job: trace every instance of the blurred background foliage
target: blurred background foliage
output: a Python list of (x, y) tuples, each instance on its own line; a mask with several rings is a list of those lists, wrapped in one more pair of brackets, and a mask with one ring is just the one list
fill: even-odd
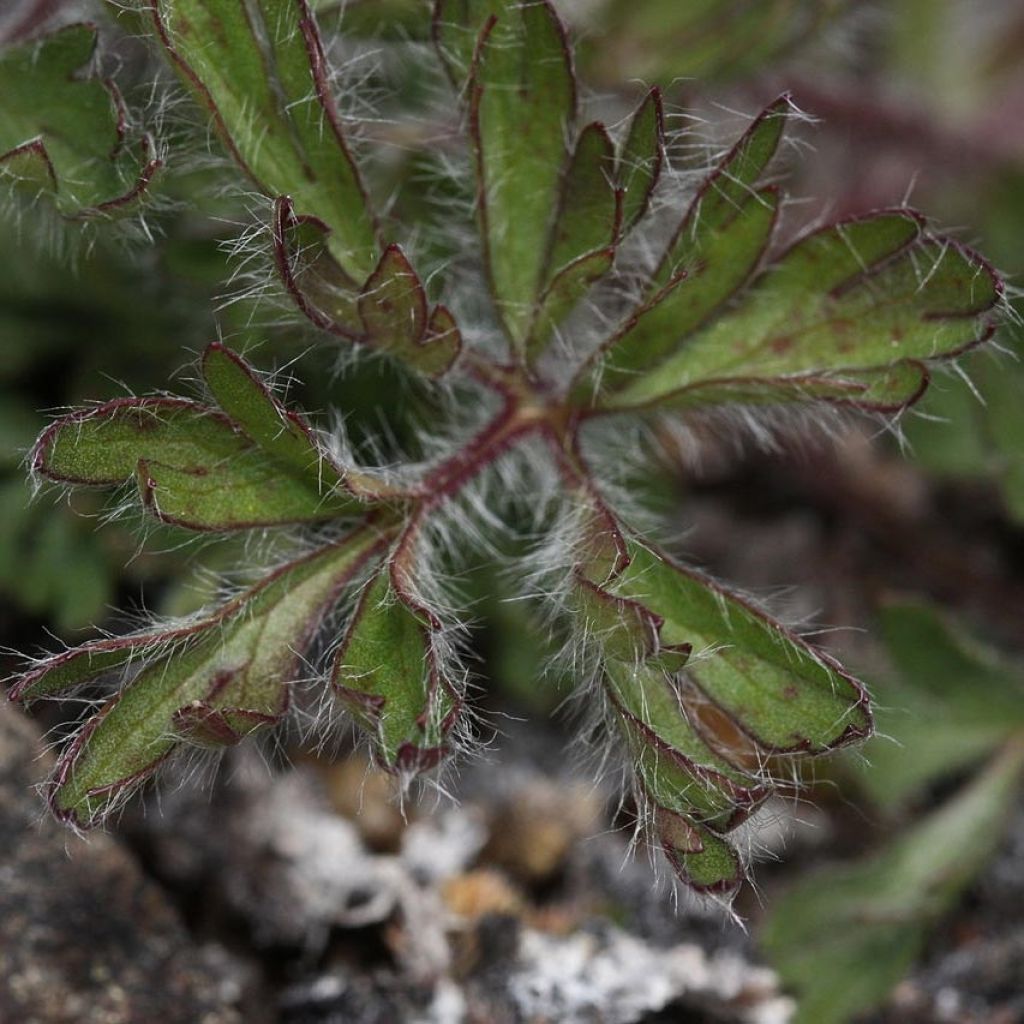
[[(777, 903), (771, 895), (763, 945), (788, 982), (807, 997), (801, 1013), (808, 1024), (839, 1022), (882, 1002), (992, 854), (1020, 788), (1024, 726), (1020, 634), (983, 615), (998, 604), (1019, 627), (1024, 546), (1024, 340), (1012, 323), (990, 348), (963, 357), (891, 433), (862, 428), (872, 441), (865, 494), (904, 456), (913, 466), (896, 477), (896, 515), (911, 504), (927, 526), (941, 541), (944, 516), (993, 535), (993, 549), (1015, 562), (994, 572), (1001, 586), (975, 600), (975, 583), (938, 585), (926, 574), (899, 578), (916, 601), (871, 610), (882, 649), (853, 645), (878, 698), (880, 733), (861, 762), (836, 765), (835, 775), (871, 824), (862, 860), (808, 873)], [(53, 410), (164, 386), (188, 391), (188, 358), (219, 334), (262, 347), (263, 363), (286, 367), (304, 353), (293, 397), (308, 410), (344, 407), (353, 441), (367, 444), (385, 418), (395, 431), (384, 446), (413, 444), (396, 411), (424, 413), (426, 397), (379, 360), (337, 374), (338, 349), (314, 336), (272, 298), (244, 294), (251, 283), (231, 246), (250, 216), (244, 191), (220, 188), (225, 170), (201, 159), (207, 131), (193, 111), (161, 111), (169, 151), (159, 201), (146, 217), (153, 243), (92, 229), (83, 233), (10, 201), (0, 213), (0, 578), (2, 643), (22, 650), (44, 639), (44, 629), (66, 638), (109, 621), (111, 608), (133, 604), (182, 613), (202, 602), (207, 570), (231, 563), (226, 547), (182, 547), (173, 530), (150, 531), (146, 550), (131, 523), (104, 524), (101, 499), (76, 496), (74, 505), (31, 494), (22, 456)], [(583, 38), (579, 62), (593, 102), (609, 120), (629, 109), (648, 82), (663, 81), (674, 128), (699, 118), (724, 132), (786, 88), (817, 123), (801, 134), (815, 154), (793, 163), (787, 234), (822, 219), (910, 201), (983, 252), (1017, 285), (1024, 274), (1024, 10), (1016, 0), (564, 0), (557, 4)], [(437, 78), (427, 48), (430, 4), (425, 0), (319, 0), (320, 17), (348, 32), (342, 48), (365, 95), (380, 96), (385, 117), (365, 126), (363, 143), (394, 216), (422, 224), (419, 245), (438, 260), (446, 255), (429, 226), (446, 204), (468, 205), (471, 195), (437, 195), (431, 164), (454, 156), (437, 147), (438, 125), (454, 113), (433, 104)], [(557, 705), (566, 694), (556, 686), (540, 692), (533, 683), (551, 645), (525, 608), (502, 601), (492, 579), (470, 577), (465, 589), (482, 622), (481, 655), (492, 686), (513, 706), (537, 713)], [(50, 21), (88, 13), (97, 18), (129, 101), (145, 111), (152, 68), (143, 50), (124, 38), (100, 5), (24, 0), (0, 12), (0, 44), (31, 37)], [(879, 594), (855, 579), (833, 579), (832, 622), (849, 603), (843, 587)], [(939, 600), (971, 619), (975, 639), (929, 603)], [(685, 481), (663, 500), (686, 522), (681, 496), (700, 490)], [(747, 463), (735, 472), (738, 491), (766, 478)], [(755, 541), (744, 539), (745, 559), (758, 562)], [(1024, 300), (1011, 289), (1011, 308), (1024, 316)]]

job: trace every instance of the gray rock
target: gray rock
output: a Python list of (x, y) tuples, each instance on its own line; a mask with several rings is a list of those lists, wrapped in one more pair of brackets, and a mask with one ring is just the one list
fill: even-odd
[(5, 837), (6, 852), (0, 868), (0, 1021), (23, 1024), (231, 1024), (242, 1019), (232, 1005), (241, 995), (237, 972), (225, 968), (226, 959), (214, 948), (198, 949), (160, 888), (146, 878), (129, 852), (113, 838), (99, 833), (81, 841), (42, 814), (37, 788), (51, 766), (34, 725), (13, 707), (0, 702), (0, 836)]

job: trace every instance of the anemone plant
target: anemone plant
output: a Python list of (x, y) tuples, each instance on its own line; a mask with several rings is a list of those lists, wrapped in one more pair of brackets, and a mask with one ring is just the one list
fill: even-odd
[[(402, 220), (407, 203), (381, 201), (382, 162), (341, 111), (331, 55), (342, 54), (306, 0), (143, 0), (128, 12), (208, 118), (219, 143), (267, 205), (265, 275), (314, 327), (316, 344), (394, 363), (434, 400), (418, 451), (400, 464), (358, 458), (343, 436), (287, 406), (275, 379), (221, 341), (200, 357), (200, 397), (126, 397), (70, 413), (44, 430), (29, 457), (34, 477), (64, 486), (131, 487), (146, 514), (190, 532), (285, 537), (252, 584), (190, 618), (103, 637), (32, 663), (13, 685), (15, 701), (61, 698), (104, 677), (118, 682), (65, 748), (48, 789), (53, 813), (77, 829), (98, 825), (163, 764), (189, 748), (229, 746), (280, 722), (297, 702), (349, 720), (365, 733), (380, 766), (406, 780), (434, 770), (465, 741), (467, 615), (456, 581), (469, 562), (489, 557), (562, 648), (593, 730), (627, 767), (640, 818), (688, 886), (727, 899), (741, 886), (749, 844), (739, 827), (776, 790), (790, 786), (801, 761), (868, 737), (873, 726), (866, 690), (835, 661), (745, 597), (678, 561), (655, 542), (636, 473), (657, 474), (656, 438), (701, 419), (726, 432), (786, 420), (785, 411), (862, 410), (891, 417), (921, 396), (933, 362), (950, 359), (991, 335), (1002, 298), (1000, 280), (975, 252), (931, 232), (921, 215), (899, 207), (820, 227), (783, 246), (773, 241), (783, 193), (765, 179), (796, 110), (784, 95), (753, 120), (739, 139), (700, 172), (674, 156), (696, 148), (692, 128), (668, 138), (661, 92), (652, 88), (628, 117), (610, 127), (584, 117), (567, 29), (549, 0), (438, 0), (431, 11), (395, 4), (433, 42), (439, 102), (421, 143), (451, 180), (442, 218)], [(62, 36), (5, 55), (4, 144), (39, 161), (74, 148), (75, 202), (67, 204), (60, 174), (47, 181), (61, 211), (111, 216), (109, 149), (72, 147), (82, 122), (48, 127), (37, 100), (98, 103), (62, 78), (72, 59), (43, 59)], [(406, 392), (397, 391), (388, 416), (399, 416)]]

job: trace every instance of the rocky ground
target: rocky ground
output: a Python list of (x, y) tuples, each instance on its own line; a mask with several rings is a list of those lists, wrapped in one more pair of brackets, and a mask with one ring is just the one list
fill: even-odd
[[(212, 790), (189, 781), (165, 786), (161, 796), (127, 815), (115, 833), (78, 840), (42, 816), (35, 786), (49, 766), (35, 725), (9, 706), (0, 715), (0, 831), (9, 847), (0, 874), (0, 1021), (22, 1024), (198, 1024), (395, 1024), (540, 1024), (544, 1022), (786, 1024), (794, 1006), (757, 955), (749, 936), (716, 909), (683, 898), (677, 912), (670, 891), (643, 856), (628, 856), (628, 836), (612, 818), (612, 795), (569, 770), (557, 729), (510, 726), (503, 741), (500, 762), (471, 764), (458, 785), (460, 800), (421, 801), (401, 815), (382, 780), (354, 753), (329, 768), (308, 758), (274, 769), (256, 754), (239, 751), (223, 764)], [(878, 1021), (1008, 1024), (1024, 1018), (1019, 986), (1024, 912), (1024, 812), (999, 861)], [(796, 864), (835, 837), (823, 819), (790, 834)], [(756, 901), (740, 907), (756, 917)]]

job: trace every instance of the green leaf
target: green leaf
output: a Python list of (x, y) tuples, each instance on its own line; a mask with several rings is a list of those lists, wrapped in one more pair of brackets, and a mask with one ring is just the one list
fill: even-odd
[[(52, 782), (50, 799), (55, 815), (82, 828), (91, 828), (118, 805), (182, 744), (221, 745), (238, 742), (254, 730), (278, 721), (288, 708), (292, 683), (303, 673), (302, 653), (339, 591), (381, 546), (380, 534), (366, 527), (353, 533), (340, 542), (281, 568), (211, 617), (190, 629), (186, 648), (152, 659), (125, 687), (88, 720), (59, 761)], [(88, 667), (106, 670), (119, 664), (109, 657), (101, 667), (94, 658)], [(36, 673), (35, 692), (54, 686)], [(66, 677), (69, 663), (65, 660), (53, 669)], [(164, 638), (179, 640), (183, 631), (174, 629)]]
[(393, 586), (389, 564), (384, 566), (364, 591), (334, 662), (333, 686), (336, 697), (373, 739), (375, 757), (385, 769), (399, 773), (426, 771), (436, 766), (447, 753), (446, 740), (462, 704), (437, 655), (433, 633), (436, 627), (422, 610), (416, 610)]
[(655, 666), (635, 666), (613, 661), (606, 670), (606, 688), (629, 747), (642, 790), (655, 806), (722, 832), (736, 826), (768, 796), (768, 787), (714, 750), (697, 725), (690, 708), (700, 704), (699, 696), (685, 692), (689, 684)]
[(296, 414), (288, 411), (256, 376), (252, 368), (234, 352), (219, 343), (213, 343), (205, 350), (202, 361), (202, 373), (211, 393), (219, 406), (238, 426), (268, 454), (296, 471), (299, 476), (333, 487), (342, 483), (339, 471), (327, 458), (308, 425)]
[(575, 85), (565, 30), (547, 0), (524, 5), (506, 1), (497, 17), (489, 22), (480, 41), (471, 82), (471, 131), (476, 151), (479, 194), (478, 207), (488, 273), (494, 298), (513, 345), (522, 350), (548, 262), (551, 225), (560, 194), (562, 169), (567, 157), (565, 138), (576, 109)]
[(429, 376), (438, 378), (449, 370), (461, 350), (461, 338), (450, 312), (445, 309), (436, 309), (429, 317), (426, 295), (422, 284), (399, 246), (388, 246), (377, 268), (367, 281), (359, 297), (358, 308), (366, 334), (366, 343), (390, 353)]
[(145, 507), (164, 521), (199, 530), (230, 530), (285, 523), (315, 521), (363, 511), (364, 506), (347, 493), (320, 489), (316, 475), (309, 468), (302, 472), (260, 447), (221, 413), (186, 400), (166, 398), (120, 399), (58, 420), (38, 440), (31, 458), (34, 471), (52, 480), (72, 484), (111, 485), (135, 478)]
[(687, 211), (668, 248), (660, 270), (660, 278), (663, 284), (682, 269), (689, 269), (702, 259), (703, 249), (716, 234), (738, 217), (748, 203), (764, 198), (758, 195), (756, 188), (776, 154), (793, 109), (790, 97), (784, 93), (757, 116), (743, 135), (704, 182)]
[(666, 644), (691, 644), (694, 652), (685, 671), (703, 695), (726, 714), (740, 730), (766, 751), (820, 752), (870, 735), (871, 721), (866, 694), (858, 682), (841, 670), (833, 661), (756, 608), (695, 571), (683, 567), (632, 540), (627, 540), (630, 563), (608, 589), (614, 594), (637, 602), (662, 619), (661, 636)]
[(29, 197), (48, 196), (62, 215), (71, 218), (115, 217), (134, 211), (163, 162), (154, 156), (152, 140), (146, 134), (137, 139), (129, 138), (127, 113), (114, 83), (79, 73), (91, 61), (96, 47), (96, 27), (86, 24), (71, 24), (40, 40), (6, 50), (0, 56), (0, 181), (6, 178)]
[(776, 902), (761, 937), (773, 966), (800, 999), (795, 1024), (841, 1024), (881, 1003), (921, 953), (930, 929), (951, 907), (992, 855), (1019, 794), (1024, 756), (1024, 744), (1017, 742), (1007, 747), (985, 772), (948, 803), (863, 862), (826, 868), (799, 882)]
[(743, 865), (737, 852), (730, 842), (707, 827), (684, 816), (662, 810), (657, 813), (655, 826), (662, 848), (677, 874), (692, 889), (729, 900), (737, 892), (744, 878)]
[(613, 268), (615, 251), (613, 247), (586, 254), (560, 271), (539, 298), (528, 345), (529, 354), (537, 354), (543, 351), (557, 332), (560, 325), (588, 292), (592, 285), (602, 278)]
[(1024, 671), (1003, 661), (997, 654), (955, 631), (932, 608), (917, 604), (892, 604), (883, 610), (881, 620), (888, 651), (900, 677), (878, 687), (877, 736), (863, 750), (865, 761), (856, 776), (876, 804), (889, 809), (899, 808), (932, 783), (950, 777), (987, 757), (1014, 732), (1024, 730)]
[(452, 367), (462, 348), (461, 334), (448, 308), (438, 306), (429, 312), (425, 288), (399, 245), (388, 246), (376, 268), (357, 293), (327, 250), (325, 226), (314, 218), (296, 216), (290, 199), (284, 196), (276, 202), (274, 219), (275, 257), (281, 278), (302, 312), (320, 328), (357, 343), (385, 352), (431, 379), (441, 377)]
[(621, 195), (611, 183), (615, 167), (615, 147), (604, 125), (595, 122), (586, 126), (580, 133), (564, 175), (560, 203), (549, 241), (550, 253), (546, 276), (556, 275), (585, 254), (611, 246), (617, 241), (621, 219)]
[(534, 321), (527, 343), (527, 351), (532, 354), (541, 352), (561, 321), (576, 305), (592, 284), (611, 268), (622, 222), (622, 192), (612, 184), (615, 168), (614, 145), (604, 126), (596, 122), (581, 131), (563, 178), (559, 202), (550, 231), (548, 261), (542, 275), (541, 292), (536, 304)]
[(918, 216), (900, 209), (844, 222), (814, 233), (799, 241), (757, 282), (742, 304), (691, 336), (681, 348), (656, 368), (605, 400), (606, 408), (676, 408), (719, 402), (734, 394), (746, 401), (824, 400), (871, 406), (917, 397), (921, 389), (911, 387), (916, 368), (906, 372), (906, 364), (958, 354), (992, 332), (990, 314), (1001, 296), (1001, 282), (979, 256), (955, 243), (922, 235)]
[(210, 111), (218, 134), (238, 164), (268, 197), (290, 196), (299, 215), (317, 218), (327, 228), (326, 243), (333, 258), (355, 284), (363, 281), (372, 271), (378, 252), (375, 226), (358, 169), (347, 146), (331, 91), (328, 65), (314, 17), (306, 0), (261, 0), (247, 7), (236, 0), (154, 0), (151, 10), (156, 33), (194, 97)]
[(694, 242), (691, 262), (634, 313), (599, 351), (595, 360), (597, 385), (606, 390), (627, 387), (644, 371), (663, 361), (727, 299), (745, 282), (760, 260), (769, 242), (776, 220), (780, 196), (774, 189), (766, 189), (749, 197), (737, 211), (736, 216), (722, 225), (719, 230), (702, 232)]
[(782, 96), (757, 117), (702, 185), (677, 228), (653, 278), (655, 289), (624, 321), (577, 375), (577, 396), (600, 387), (607, 390), (626, 388), (642, 372), (664, 361), (748, 280), (769, 246), (781, 197), (776, 189), (756, 187), (777, 150), (792, 108), (788, 96)]
[(623, 227), (627, 231), (636, 224), (648, 209), (651, 197), (660, 179), (664, 161), (665, 137), (663, 103), (660, 89), (656, 87), (651, 89), (633, 116), (628, 133), (618, 153), (616, 178), (623, 195)]

